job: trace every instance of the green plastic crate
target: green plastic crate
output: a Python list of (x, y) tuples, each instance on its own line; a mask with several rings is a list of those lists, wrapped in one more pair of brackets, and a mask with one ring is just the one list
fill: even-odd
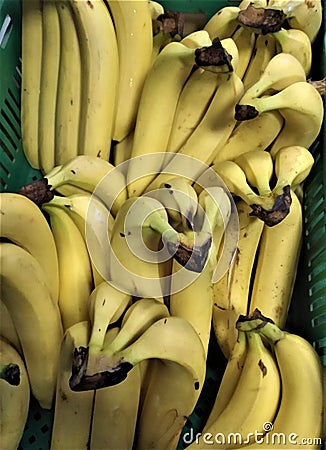
[[(315, 158), (315, 164), (305, 184), (304, 207), (304, 240), (299, 265), (298, 274), (287, 324), (288, 329), (306, 338), (313, 344), (321, 358), (322, 363), (326, 368), (326, 168), (325, 124), (312, 150)], [(0, 0), (0, 149), (0, 191), (17, 192), (21, 186), (34, 180), (41, 178), (41, 173), (30, 167), (24, 155), (22, 147), (20, 121), (21, 50), (21, 0)], [(207, 364), (207, 374), (203, 390), (195, 410), (188, 420), (184, 429), (184, 434), (192, 429), (196, 432), (202, 429), (214, 400), (226, 363), (224, 358), (214, 339), (211, 339)], [(19, 449), (42, 450), (49, 449), (52, 429), (53, 411), (43, 410), (32, 397), (26, 428)], [(239, 3), (232, 0), (166, 0), (161, 2), (165, 8), (186, 12), (205, 12), (207, 20), (221, 7)], [(312, 70), (315, 80), (325, 77), (325, 45), (323, 29), (314, 44), (314, 53), (315, 57)], [(178, 449), (185, 448), (181, 438)]]

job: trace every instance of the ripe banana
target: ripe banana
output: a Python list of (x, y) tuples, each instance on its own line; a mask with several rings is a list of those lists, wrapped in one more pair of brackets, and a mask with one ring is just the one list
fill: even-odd
[(247, 321), (245, 317), (242, 323), (238, 323), (238, 329), (254, 328), (271, 343), (277, 362), (281, 378), (282, 392), (280, 404), (275, 418), (272, 422), (271, 431), (264, 436), (257, 439), (255, 443), (245, 447), (249, 450), (263, 447), (267, 449), (299, 449), (308, 439), (310, 449), (319, 449), (321, 444), (323, 400), (322, 373), (322, 368), (320, 360), (316, 352), (310, 343), (300, 336), (282, 330), (265, 318)]
[(227, 141), (217, 152), (213, 161), (213, 165), (226, 160), (234, 160), (241, 154), (251, 151), (267, 149), (269, 146), (275, 139), (281, 130), (284, 122), (283, 118), (279, 112), (275, 110), (266, 112), (259, 115), (254, 119), (249, 121), (239, 122), (235, 127)]
[(176, 316), (184, 318), (193, 326), (201, 340), (206, 353), (207, 354), (211, 328), (213, 301), (213, 275), (217, 262), (217, 256), (231, 212), (231, 204), (229, 198), (224, 190), (218, 186), (214, 188), (208, 188), (199, 195), (199, 203), (202, 207), (204, 211), (204, 220), (200, 231), (212, 235), (212, 244), (207, 262), (203, 270), (199, 274), (195, 274), (186, 270), (179, 262), (173, 260), (172, 266), (171, 289), (169, 303), (170, 312), (172, 316)]
[(213, 330), (217, 341), (222, 351), (228, 359), (238, 338), (238, 333), (235, 324), (240, 314), (246, 314), (250, 300), (249, 296), (251, 281), (254, 277), (254, 264), (256, 255), (264, 225), (263, 221), (255, 217), (249, 216), (251, 209), (244, 201), (239, 200), (236, 205), (239, 221), (239, 236), (237, 247), (236, 255), (227, 273), (213, 287), (214, 300), (213, 309)]
[(273, 95), (265, 97), (252, 99), (244, 105), (242, 101), (237, 105), (235, 117), (239, 120), (243, 120), (244, 116), (248, 118), (247, 112), (252, 118), (266, 111), (277, 110), (281, 113), (284, 118), (285, 122), (284, 126), (270, 148), (271, 155), (274, 157), (278, 150), (283, 147), (288, 146), (297, 145), (309, 148), (317, 137), (321, 129), (323, 119), (324, 109), (322, 98), (316, 89), (308, 82), (296, 82), (281, 91)]
[[(277, 410), (281, 393), (281, 381), (276, 362), (270, 350), (264, 344), (260, 335), (254, 332), (247, 332), (247, 352), (245, 358), (243, 367), (234, 391), (227, 405), (214, 422), (210, 426), (206, 428), (206, 433), (200, 436), (189, 448), (209, 448), (217, 441), (218, 444), (222, 444), (222, 448), (233, 448), (242, 443), (242, 439), (247, 439), (252, 442), (254, 437), (254, 433), (260, 433), (264, 431), (264, 424), (273, 420)], [(208, 440), (203, 438), (204, 435), (209, 436)]]
[[(90, 441), (90, 449), (131, 449), (133, 444), (138, 412), (141, 380), (140, 366), (138, 365), (131, 369), (126, 379), (117, 385), (95, 390), (94, 399), (94, 407), (92, 417), (92, 423)], [(105, 340), (109, 343), (120, 330), (116, 327), (108, 330)]]
[(212, 40), (218, 37), (220, 40), (231, 37), (239, 25), (237, 19), (240, 8), (236, 6), (227, 6), (220, 9), (211, 17), (204, 27), (204, 30), (208, 31), (209, 34)]
[(55, 116), (55, 165), (60, 165), (65, 163), (78, 155), (79, 145), (80, 122), (82, 102), (81, 89), (84, 67), (82, 65), (82, 50), (79, 45), (78, 31), (76, 28), (74, 16), (71, 7), (71, 2), (63, 1), (57, 1), (56, 5), (60, 21), (60, 27), (61, 45), (59, 72), (57, 102)]
[[(268, 151), (256, 150), (258, 151), (249, 151), (239, 156), (234, 160), (245, 173), (247, 180), (251, 187), (256, 188), (260, 196), (268, 196), (272, 194), (270, 183), (271, 183), (271, 179), (274, 173), (274, 166), (272, 158)], [(284, 187), (290, 184), (287, 175), (285, 178), (286, 181), (278, 191), (281, 195)]]
[[(155, 60), (146, 78), (143, 89), (138, 110), (133, 142), (127, 177), (129, 197), (140, 195), (155, 176), (160, 169), (162, 158), (159, 153), (153, 162), (153, 168), (146, 165), (145, 174), (141, 156), (151, 153), (165, 152), (167, 145), (179, 96), (195, 62), (195, 50), (187, 47), (179, 42), (171, 42), (163, 48)], [(153, 101), (157, 97), (158, 101)]]
[(94, 397), (94, 391), (80, 392), (74, 392), (70, 389), (69, 382), (73, 359), (73, 354), (74, 348), (81, 346), (86, 346), (89, 338), (89, 323), (86, 321), (75, 324), (66, 331), (60, 348), (59, 367), (57, 379), (53, 424), (51, 439), (51, 449), (63, 450), (80, 449), (87, 450), (89, 444)]
[(227, 362), (218, 390), (214, 403), (203, 429), (203, 432), (213, 424), (229, 403), (234, 392), (243, 369), (244, 364), (247, 352), (247, 339), (244, 332), (239, 331), (234, 345), (230, 352)]
[(245, 74), (247, 69), (254, 49), (255, 43), (256, 38), (255, 33), (248, 29), (243, 27), (241, 27), (233, 33), (232, 37), (238, 49), (239, 57), (239, 61), (235, 70), (236, 74), (242, 79)]
[(311, 43), (309, 38), (307, 34), (303, 31), (295, 28), (285, 29), (282, 28), (280, 31), (273, 33), (273, 36), (277, 42), (276, 47), (280, 49), (280, 52), (291, 54), (292, 56), (296, 57), (303, 67), (307, 78), (310, 73), (311, 66), (312, 60), (312, 52)]
[[(239, 77), (233, 72), (228, 75), (226, 80), (220, 84), (203, 118), (197, 127), (184, 144), (180, 148), (176, 155), (185, 155), (189, 157), (189, 161), (194, 158), (204, 163), (199, 167), (202, 171), (204, 166), (211, 164), (220, 148), (222, 148), (231, 134), (236, 123), (233, 112), (235, 105), (243, 95), (243, 84)], [(166, 181), (169, 173), (185, 174), (185, 159), (174, 156), (165, 166), (148, 188), (148, 190), (156, 188)], [(198, 171), (198, 165), (194, 165), (193, 168), (189, 167), (190, 171), (187, 175), (195, 181), (200, 174)]]
[(72, 0), (71, 4), (74, 14), (81, 52), (81, 64), (83, 68), (81, 99), (81, 110), (79, 136), (79, 154), (98, 156), (108, 161), (110, 152), (118, 88), (119, 70), (119, 61), (117, 40), (113, 22), (104, 0), (88, 1)]
[(152, 31), (152, 20), (149, 6), (147, 0), (141, 0), (137, 2), (109, 0), (108, 6), (112, 16), (117, 38), (118, 51), (119, 55), (119, 79), (117, 97), (117, 103), (112, 138), (120, 143), (133, 129), (135, 124), (139, 102), (144, 82), (151, 65), (153, 44)]
[(275, 34), (269, 34), (265, 35), (257, 35), (254, 48), (246, 71), (243, 78), (244, 88), (246, 92), (252, 85), (254, 85), (258, 81), (264, 72), (270, 60), (275, 56), (276, 50), (275, 38)]
[(43, 29), (42, 44), (41, 77), (40, 84), (38, 130), (38, 150), (39, 166), (43, 173), (50, 171), (55, 165), (55, 144), (56, 138), (55, 123), (57, 96), (59, 69), (61, 55), (60, 46), (61, 35), (59, 19), (55, 2), (50, 1), (46, 1), (41, 3), (43, 7), (42, 18), (42, 25)]
[[(199, 30), (195, 31), (185, 36), (180, 42), (184, 45), (189, 48), (195, 49), (199, 47), (209, 46), (213, 43), (207, 31), (202, 29)], [(198, 44), (200, 41), (200, 45)]]
[(291, 299), (297, 268), (302, 239), (302, 205), (293, 191), (291, 193), (292, 201), (289, 214), (278, 224), (274, 227), (264, 226), (257, 256), (257, 263), (250, 301), (249, 311), (252, 312), (257, 308), (265, 315), (270, 318), (280, 327), (284, 327)]
[(84, 239), (74, 221), (64, 209), (54, 206), (49, 203), (42, 206), (43, 210), (49, 214), (51, 228), (57, 248), (59, 268), (59, 306), (64, 330), (76, 323), (88, 319), (88, 299), (93, 286), (93, 279), (90, 259)]
[(27, 251), (15, 244), (9, 243), (0, 243), (1, 249), (0, 255), (1, 271), (2, 301), (6, 304), (16, 328), (22, 348), (31, 387), (33, 394), (43, 408), (50, 409), (52, 405), (58, 368), (58, 360), (59, 350), (63, 334), (60, 313), (58, 305), (51, 297), (42, 268), (36, 259)]
[(28, 375), (24, 361), (15, 348), (1, 336), (0, 339), (0, 364), (3, 365), (13, 364), (17, 365), (19, 378), (18, 385), (11, 385), (5, 379), (0, 379), (0, 406), (1, 414), (0, 418), (1, 440), (1, 448), (11, 450), (18, 449), (25, 427), (29, 410), (30, 394), (30, 387)]
[(56, 189), (60, 186), (68, 184), (81, 188), (91, 193), (95, 192), (96, 194), (110, 210), (114, 216), (127, 196), (125, 177), (124, 173), (117, 169), (110, 163), (101, 158), (88, 155), (79, 155), (67, 162), (57, 171), (51, 174), (46, 174), (45, 177), (52, 189)]
[(115, 142), (113, 148), (113, 162), (115, 167), (116, 167), (120, 164), (122, 164), (129, 160), (131, 155), (131, 151), (133, 142), (134, 131), (131, 131), (125, 138), (119, 142)]
[(46, 219), (36, 204), (23, 195), (12, 193), (0, 193), (1, 202), (0, 209), (1, 213), (0, 232), (1, 238), (5, 238), (21, 246), (34, 256), (41, 266), (44, 272), (45, 279), (52, 298), (55, 303), (58, 299), (59, 283), (57, 252), (54, 239), (50, 228)]
[[(22, 3), (22, 73), (21, 96), (21, 125), (23, 149), (26, 157), (30, 165), (36, 169), (40, 168), (39, 162), (38, 149), (39, 100), (41, 81), (42, 52), (43, 36), (42, 11), (42, 4), (41, 0), (24, 0)], [(29, 63), (33, 60), (33, 64)]]
[(0, 336), (4, 338), (15, 348), (18, 353), (22, 356), (23, 354), (16, 328), (11, 316), (5, 303), (0, 299), (0, 318), (1, 316), (0, 325)]
[(261, 76), (255, 84), (248, 88), (240, 102), (242, 104), (246, 104), (246, 102), (260, 97), (267, 92), (272, 89), (277, 91), (281, 91), (296, 82), (305, 82), (306, 78), (304, 70), (300, 62), (293, 56), (287, 53), (278, 53), (270, 60)]
[[(219, 86), (225, 79), (225, 74), (216, 74), (202, 68), (197, 68), (189, 77), (184, 86), (181, 92), (174, 117), (168, 144), (167, 149), (168, 152), (175, 152), (179, 150), (196, 128), (204, 116), (215, 93)], [(238, 50), (233, 39), (228, 38), (221, 41), (221, 45), (232, 57), (232, 65), (235, 70), (238, 63)]]

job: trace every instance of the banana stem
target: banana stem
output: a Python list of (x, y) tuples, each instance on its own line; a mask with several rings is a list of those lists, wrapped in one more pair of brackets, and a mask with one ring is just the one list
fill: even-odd
[(206, 70), (216, 73), (226, 73), (233, 72), (232, 57), (222, 45), (221, 41), (217, 38), (215, 38), (212, 43), (212, 45), (208, 47), (204, 47), (196, 49), (195, 54), (195, 61), (198, 66)]
[(286, 18), (286, 16), (282, 10), (275, 9), (269, 8), (258, 8), (254, 5), (250, 4), (246, 9), (240, 11), (238, 15), (238, 20), (242, 26), (248, 27), (254, 30), (256, 33), (264, 35), (268, 33), (272, 33), (276, 32), (280, 30)]
[(18, 386), (20, 383), (20, 370), (18, 365), (13, 363), (5, 364), (0, 363), (0, 378), (4, 380), (10, 384), (11, 385)]
[(19, 191), (20, 194), (26, 196), (40, 207), (44, 203), (51, 201), (54, 195), (51, 189), (51, 185), (49, 185), (47, 178), (43, 178), (32, 183), (22, 186)]
[(241, 314), (236, 323), (236, 326), (239, 331), (250, 332), (257, 332), (263, 336), (274, 345), (280, 340), (285, 337), (285, 332), (278, 327), (272, 320), (265, 316), (256, 308), (253, 313), (247, 316), (242, 315)]

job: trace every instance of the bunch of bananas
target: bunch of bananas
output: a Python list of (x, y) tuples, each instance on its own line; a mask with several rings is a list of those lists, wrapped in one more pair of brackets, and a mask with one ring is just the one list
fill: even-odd
[[(21, 117), (23, 148), (30, 165), (42, 171), (42, 179), (21, 188), (19, 193), (0, 193), (0, 254), (1, 270), (0, 375), (1, 429), (5, 449), (16, 449), (24, 432), (31, 393), (43, 409), (54, 409), (50, 449), (176, 449), (179, 445), (195, 448), (269, 448), (273, 449), (320, 448), (323, 436), (322, 365), (311, 343), (285, 329), (296, 277), (303, 236), (302, 202), (305, 182), (315, 161), (310, 149), (320, 133), (325, 112), (320, 88), (308, 79), (313, 61), (312, 45), (321, 27), (322, 12), (319, 0), (244, 0), (237, 6), (223, 7), (201, 27), (194, 23), (188, 32), (183, 13), (166, 10), (154, 0), (123, 1), (109, 0), (23, 0)], [(215, 339), (225, 357), (226, 367), (205, 425), (199, 433), (183, 434), (184, 426), (195, 409), (204, 386), (210, 339)]]

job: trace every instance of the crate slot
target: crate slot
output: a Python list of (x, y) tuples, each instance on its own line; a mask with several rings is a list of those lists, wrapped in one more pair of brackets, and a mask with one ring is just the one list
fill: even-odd
[[(0, 142), (2, 150), (3, 150), (3, 154), (7, 156), (9, 160), (13, 163), (15, 159), (15, 155), (13, 150), (12, 152), (10, 149), (10, 145), (8, 142), (8, 140), (5, 135), (2, 135), (0, 138)], [(1, 129), (2, 127), (0, 123), (0, 125), (0, 131), (2, 131)]]
[(0, 30), (0, 47), (3, 49), (5, 49), (9, 39), (13, 26), (13, 24), (11, 16), (8, 13), (5, 17)]
[[(0, 111), (1, 116), (5, 119), (6, 127), (2, 127), (5, 129), (5, 134), (11, 136), (10, 138), (15, 144), (16, 147), (17, 145), (17, 141), (19, 142), (21, 138), (20, 126), (20, 123), (15, 123), (15, 120), (10, 110), (1, 109), (1, 113)], [(13, 132), (13, 136), (11, 132), (11, 130)]]
[(13, 91), (13, 90), (9, 88), (8, 90), (8, 94), (12, 101), (15, 105), (17, 108), (17, 109), (19, 116), (19, 122), (20, 120), (20, 92), (17, 90)]

